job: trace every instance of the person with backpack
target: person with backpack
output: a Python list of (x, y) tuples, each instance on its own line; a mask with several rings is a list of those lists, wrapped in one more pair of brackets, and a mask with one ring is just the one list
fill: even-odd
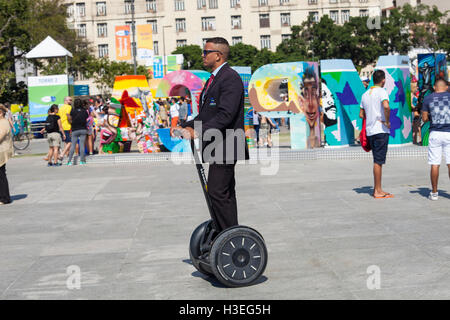
[(84, 108), (83, 103), (81, 99), (75, 99), (73, 108), (69, 115), (68, 119), (71, 124), (72, 128), (72, 135), (71, 139), (73, 142), (69, 154), (67, 165), (70, 166), (72, 165), (72, 160), (76, 145), (76, 140), (77, 142), (79, 138), (80, 163), (82, 165), (86, 164), (85, 159), (85, 142), (87, 134), (87, 121), (89, 116), (88, 111)]
[[(48, 162), (48, 166), (59, 166), (62, 164), (58, 162), (59, 151), (62, 141), (62, 140), (66, 140), (65, 132), (63, 128), (60, 116), (58, 115), (59, 109), (58, 105), (54, 104), (49, 108), (45, 127), (41, 130), (41, 134), (47, 131), (47, 138), (49, 145)], [(53, 162), (51, 161), (53, 157)]]

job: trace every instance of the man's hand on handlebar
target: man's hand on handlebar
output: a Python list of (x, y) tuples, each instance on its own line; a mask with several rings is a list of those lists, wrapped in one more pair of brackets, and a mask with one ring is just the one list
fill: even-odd
[(183, 128), (178, 126), (176, 127), (171, 127), (170, 132), (171, 136), (174, 137), (181, 137), (188, 140), (197, 138), (197, 135), (193, 128), (189, 127)]

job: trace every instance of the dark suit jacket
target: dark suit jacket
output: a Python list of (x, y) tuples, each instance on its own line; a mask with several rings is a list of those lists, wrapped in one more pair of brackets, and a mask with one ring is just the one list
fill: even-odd
[(227, 63), (220, 69), (207, 91), (204, 100), (202, 104), (202, 97), (207, 86), (208, 82), (205, 85), (200, 96), (200, 102), (199, 113), (196, 118), (183, 124), (182, 127), (191, 127), (195, 129), (201, 122), (202, 128), (201, 132), (202, 152), (203, 162), (214, 163), (233, 163), (237, 160), (245, 160), (249, 159), (249, 154), (245, 136), (244, 125), (244, 88), (243, 83), (238, 73), (231, 68)]

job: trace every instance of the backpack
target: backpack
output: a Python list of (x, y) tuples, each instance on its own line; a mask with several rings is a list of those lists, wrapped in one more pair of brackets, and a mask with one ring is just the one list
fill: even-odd
[[(55, 117), (48, 116), (46, 120), (45, 129), (48, 132), (53, 132), (57, 129), (56, 122), (54, 118)], [(51, 122), (50, 119), (53, 119)]]
[(363, 149), (367, 152), (371, 151), (371, 148), (367, 137), (366, 128), (366, 119), (364, 116), (363, 120), (362, 129), (360, 133), (360, 142)]

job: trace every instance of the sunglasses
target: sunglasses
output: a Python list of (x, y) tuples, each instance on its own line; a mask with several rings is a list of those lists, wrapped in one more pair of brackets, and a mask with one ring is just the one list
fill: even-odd
[(213, 52), (217, 52), (221, 54), (222, 54), (222, 52), (218, 50), (203, 50), (203, 56), (209, 55), (208, 54)]

